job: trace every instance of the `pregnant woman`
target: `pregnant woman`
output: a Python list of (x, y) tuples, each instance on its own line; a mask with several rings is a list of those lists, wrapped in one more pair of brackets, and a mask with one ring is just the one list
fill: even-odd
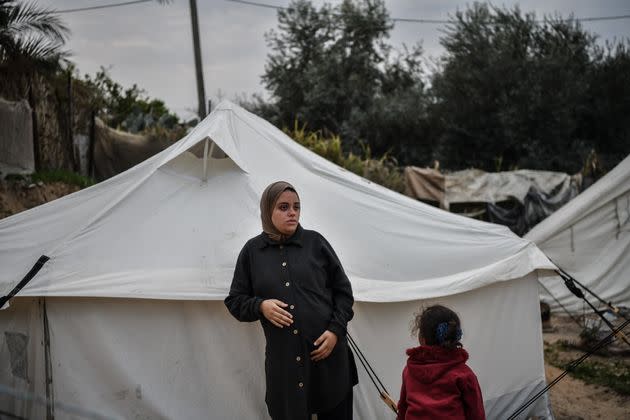
[(303, 229), (299, 223), (300, 201), (296, 189), (288, 182), (275, 182), (267, 187), (263, 193), (260, 204), (263, 232), (246, 243), (239, 254), (230, 291), (224, 303), (235, 318), (244, 322), (260, 321), (266, 338), (265, 361), (266, 385), (266, 402), (270, 416), (275, 420), (293, 420), (310, 419), (310, 415), (316, 413), (319, 420), (352, 420), (352, 387), (358, 383), (356, 365), (346, 340), (346, 326), (353, 316), (352, 306), (354, 301), (350, 283), (337, 256), (328, 241), (318, 232)]

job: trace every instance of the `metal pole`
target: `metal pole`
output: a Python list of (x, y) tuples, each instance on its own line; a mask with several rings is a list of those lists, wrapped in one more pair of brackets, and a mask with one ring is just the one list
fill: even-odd
[(198, 99), (198, 114), (201, 119), (205, 118), (207, 114), (206, 110), (205, 91), (203, 76), (201, 52), (200, 48), (199, 29), (197, 9), (196, 0), (190, 0), (190, 7), (192, 26), (192, 31), (196, 74)]

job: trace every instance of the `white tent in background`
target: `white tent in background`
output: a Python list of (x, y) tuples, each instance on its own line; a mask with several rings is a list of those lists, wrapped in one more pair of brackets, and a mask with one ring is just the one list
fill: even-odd
[[(525, 237), (538, 245), (552, 261), (602, 298), (615, 304), (630, 307), (630, 155), (609, 173), (582, 193), (532, 229)], [(555, 299), (570, 311), (580, 311), (585, 305), (569, 291), (557, 275), (542, 279), (541, 297), (548, 301), (554, 310), (559, 310), (560, 306)], [(598, 303), (593, 296), (585, 294), (593, 304)]]
[[(545, 384), (537, 283), (541, 270), (554, 268), (533, 243), (516, 237), (507, 228), (449, 214), (386, 189), (342, 169), (298, 145), (273, 126), (233, 104), (223, 103), (186, 137), (168, 149), (120, 175), (82, 191), (0, 221), (0, 296), (8, 294), (42, 254), (51, 258), (0, 315), (0, 385), (54, 399), (57, 418), (70, 418), (68, 406), (76, 406), (109, 416), (128, 418), (196, 418), (241, 419), (265, 418), (263, 359), (263, 336), (258, 324), (238, 324), (221, 303), (228, 290), (237, 254), (246, 240), (260, 232), (258, 201), (264, 186), (282, 178), (298, 188), (303, 205), (302, 226), (320, 231), (335, 247), (351, 280), (357, 303), (349, 330), (396, 400), (407, 348), (416, 344), (408, 329), (413, 314), (421, 305), (439, 301), (456, 309), (464, 321), (464, 344), (471, 354), (470, 363), (480, 379), (489, 418), (505, 418)], [(360, 367), (360, 384), (355, 392), (355, 414), (360, 419), (384, 419), (393, 417)], [(45, 406), (5, 395), (0, 387), (0, 407), (27, 418), (43, 418)], [(528, 411), (545, 417), (548, 413), (545, 398)]]

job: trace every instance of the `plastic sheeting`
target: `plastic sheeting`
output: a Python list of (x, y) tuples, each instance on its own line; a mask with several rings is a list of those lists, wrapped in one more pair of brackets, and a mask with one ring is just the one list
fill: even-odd
[[(218, 418), (251, 418), (263, 411), (261, 337), (256, 325), (235, 325), (220, 302), (227, 294), (236, 257), (246, 240), (260, 232), (258, 201), (263, 188), (271, 182), (283, 178), (297, 187), (302, 200), (302, 226), (320, 231), (333, 244), (350, 278), (358, 302), (351, 330), (379, 374), (385, 377), (391, 391), (397, 395), (405, 347), (414, 344), (406, 331), (413, 312), (428, 299), (438, 299), (459, 310), (470, 333), (464, 341), (471, 351), (489, 409), (500, 418), (516, 409), (523, 399), (519, 391), (537, 389), (545, 384), (538, 305), (534, 280), (540, 271), (554, 267), (533, 243), (514, 236), (507, 228), (450, 214), (378, 186), (331, 163), (298, 145), (270, 124), (229, 103), (224, 103), (181, 141), (126, 172), (90, 188), (0, 221), (0, 295), (8, 293), (43, 253), (51, 259), (18, 295), (47, 297), (56, 395), (60, 402), (82, 402), (107, 413), (167, 417), (175, 413), (232, 413)], [(356, 402), (361, 418), (382, 418), (386, 410), (364, 377)], [(204, 163), (204, 147), (213, 143), (230, 157), (223, 159), (210, 158)]]
[(443, 174), (436, 170), (427, 168), (407, 167), (405, 171), (406, 194), (417, 199), (437, 202), (441, 208), (449, 209), (451, 204), (464, 203), (485, 203), (486, 220), (509, 227), (512, 231), (521, 236), (541, 221), (573, 198), (578, 195), (581, 184), (581, 174), (570, 176), (563, 173), (543, 171), (525, 170), (491, 173), (473, 169)]
[(35, 166), (33, 144), (33, 133), (31, 109), (26, 100), (18, 102), (10, 102), (0, 98), (0, 179), (10, 173), (17, 173), (21, 174), (34, 172)]
[[(555, 189), (548, 193), (538, 190), (535, 186), (531, 186), (522, 202), (515, 201), (511, 202), (511, 207), (505, 208), (505, 202), (500, 204), (492, 203), (487, 203), (487, 213), (489, 221), (507, 226), (519, 236), (526, 234), (529, 230), (579, 194), (579, 183), (576, 181), (568, 183), (565, 182), (557, 185)], [(580, 176), (574, 176), (571, 180), (577, 180)]]
[(491, 173), (476, 169), (463, 170), (444, 174), (434, 169), (411, 167), (406, 167), (405, 171), (406, 193), (410, 196), (421, 200), (438, 201), (441, 207), (448, 209), (451, 203), (495, 203), (510, 200), (514, 200), (524, 205), (526, 201), (526, 197), (534, 192), (538, 195), (543, 195), (549, 197), (557, 195), (563, 197), (573, 191), (576, 196), (581, 182), (581, 174), (571, 176), (564, 173), (532, 170), (521, 170)]
[(576, 189), (579, 184), (579, 176), (573, 177), (564, 173), (532, 170), (521, 170), (505, 172), (490, 173), (474, 169), (470, 169), (449, 174), (445, 176), (446, 199), (448, 203), (479, 202), (487, 202), (494, 203), (509, 200), (516, 200), (524, 205), (525, 199), (532, 189), (541, 193), (550, 195), (555, 192), (564, 195), (563, 191), (573, 188)]
[(101, 120), (97, 118), (95, 124), (94, 165), (94, 169), (95, 177), (100, 180), (107, 179), (123, 172), (167, 148), (171, 143), (165, 140), (153, 139), (149, 139), (145, 136), (136, 134), (132, 134), (113, 129), (105, 125)]
[[(630, 307), (630, 155), (610, 172), (573, 200), (538, 225), (527, 234), (526, 238), (533, 241), (560, 267), (604, 299), (618, 305)], [(555, 298), (570, 311), (582, 311), (583, 302), (570, 293), (558, 276), (549, 276), (543, 278), (544, 285), (552, 295), (541, 289), (541, 298), (545, 299), (555, 311), (562, 309)], [(586, 294), (590, 301), (597, 304), (595, 297)]]
[(446, 208), (447, 204), (445, 197), (445, 175), (435, 169), (408, 166), (404, 168), (405, 186), (405, 194), (411, 197), (417, 198), (424, 201), (437, 202), (441, 208)]

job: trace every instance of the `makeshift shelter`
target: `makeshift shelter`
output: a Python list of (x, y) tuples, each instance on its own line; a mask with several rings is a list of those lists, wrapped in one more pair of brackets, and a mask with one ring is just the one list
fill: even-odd
[(172, 144), (168, 140), (160, 138), (149, 138), (145, 135), (133, 134), (120, 131), (109, 127), (100, 119), (96, 117), (94, 131), (94, 176), (99, 180), (110, 178), (125, 171), (156, 154), (162, 151)]
[(412, 167), (406, 167), (404, 171), (406, 188), (405, 193), (414, 198), (439, 205), (439, 207), (458, 213), (462, 213), (495, 223), (507, 226), (520, 237), (541, 221), (573, 198), (579, 193), (582, 180), (581, 174), (571, 175), (558, 172), (531, 170), (520, 170), (490, 173), (476, 169), (471, 169), (446, 173), (442, 173), (435, 169)]
[[(334, 246), (353, 285), (356, 302), (349, 330), (395, 400), (398, 396), (406, 349), (418, 343), (409, 333), (409, 322), (420, 307), (438, 301), (455, 309), (463, 319), (464, 344), (471, 354), (470, 364), (481, 382), (488, 418), (505, 418), (545, 385), (537, 280), (542, 270), (554, 268), (534, 244), (515, 236), (507, 228), (450, 214), (394, 192), (348, 172), (298, 145), (274, 126), (226, 101), (181, 141), (122, 174), (77, 193), (0, 221), (0, 296), (9, 293), (43, 254), (50, 258), (0, 315), (0, 385), (54, 399), (57, 418), (68, 418), (69, 405), (112, 416), (127, 418), (209, 418), (224, 419), (267, 418), (264, 396), (264, 338), (258, 324), (240, 324), (231, 317), (222, 302), (228, 291), (236, 258), (245, 241), (261, 231), (258, 200), (266, 184), (283, 178), (298, 188), (302, 204), (302, 226), (320, 231)], [(392, 413), (380, 400), (363, 369), (354, 399), (357, 419), (392, 419)], [(0, 407), (28, 418), (42, 418), (46, 407), (2, 393), (0, 388)], [(545, 397), (526, 413), (549, 416)]]
[[(618, 305), (630, 307), (630, 155), (614, 169), (574, 199), (531, 230), (525, 237), (537, 244), (551, 260), (585, 286), (604, 299)], [(584, 307), (584, 303), (570, 292), (558, 276), (544, 277), (540, 295), (551, 305), (553, 310), (560, 310), (562, 305), (570, 311), (581, 311)], [(594, 297), (586, 294), (593, 303), (598, 303)]]

